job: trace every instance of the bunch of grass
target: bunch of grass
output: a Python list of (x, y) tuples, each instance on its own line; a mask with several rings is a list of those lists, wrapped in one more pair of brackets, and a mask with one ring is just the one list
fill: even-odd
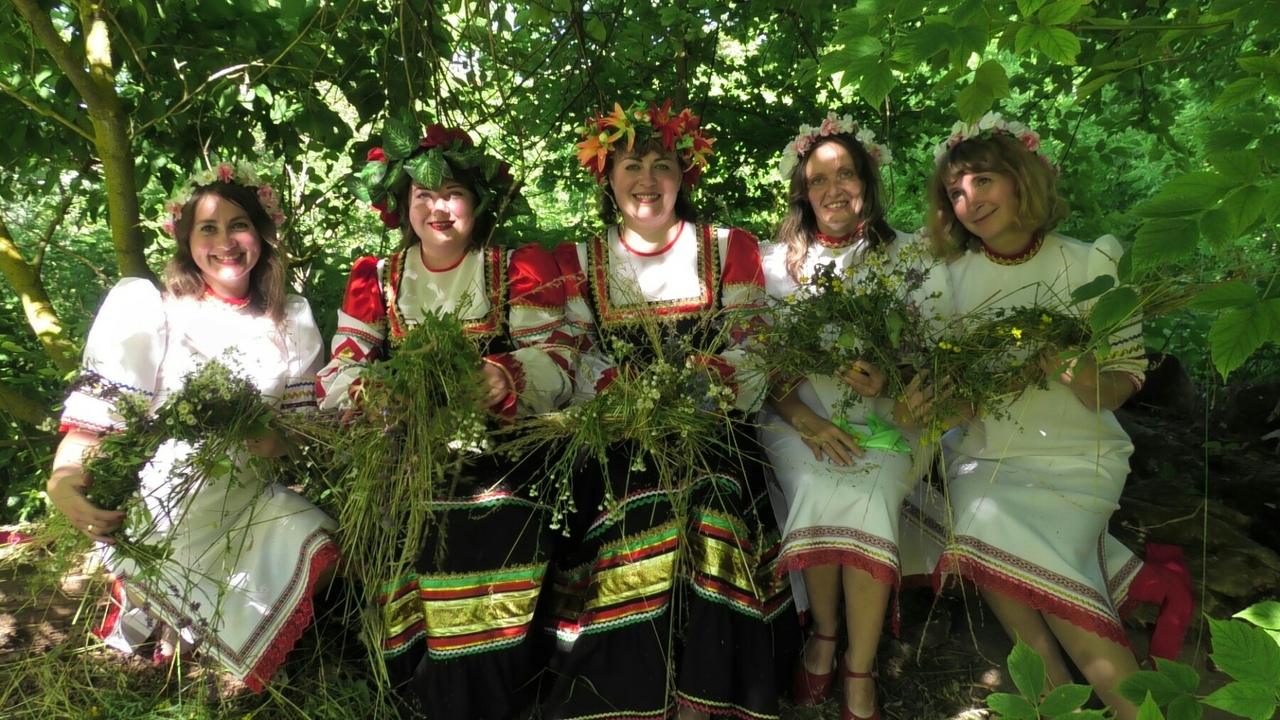
[(328, 414), (281, 416), (277, 422), (295, 435), (305, 438), (325, 480), (309, 494), (338, 522), (337, 538), (349, 573), (362, 579), (361, 596), (350, 600), (361, 609), (363, 632), (376, 673), (386, 680), (379, 642), (383, 635), (382, 621), (375, 601), (384, 584), (391, 583), (413, 570), (422, 541), (434, 519), (432, 503), (453, 496), (464, 464), (490, 447), (488, 417), (482, 406), (482, 357), (476, 343), (465, 333), (461, 318), (456, 313), (428, 314), (399, 341), (388, 358), (363, 367), (352, 409), (339, 419)]

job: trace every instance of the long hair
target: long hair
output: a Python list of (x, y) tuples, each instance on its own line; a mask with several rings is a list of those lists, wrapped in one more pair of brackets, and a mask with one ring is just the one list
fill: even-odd
[(929, 227), (937, 255), (943, 257), (980, 249), (982, 240), (967, 230), (955, 214), (947, 186), (957, 175), (964, 173), (999, 173), (1012, 179), (1019, 202), (1018, 225), (1035, 235), (1049, 233), (1068, 216), (1069, 206), (1058, 192), (1056, 171), (1037, 154), (1026, 149), (1018, 139), (1002, 134), (984, 138), (972, 138), (958, 143), (939, 159), (928, 185), (930, 208)]
[[(409, 204), (413, 181), (407, 178), (394, 190), (397, 211), (400, 220), (401, 240), (400, 250), (407, 249), (421, 241), (409, 220)], [(465, 252), (476, 252), (490, 243), (496, 224), (496, 208), (492, 204), (482, 212), (475, 214), (473, 227)], [(466, 187), (478, 204), (479, 198), (477, 187), (477, 176), (475, 170), (459, 167), (445, 157), (450, 173), (446, 180), (452, 180)]]
[(210, 195), (215, 195), (237, 206), (246, 212), (260, 239), (260, 254), (250, 273), (250, 306), (254, 313), (268, 316), (280, 323), (284, 316), (287, 263), (283, 253), (276, 248), (278, 237), (276, 225), (259, 200), (256, 188), (233, 183), (216, 181), (196, 189), (183, 207), (181, 216), (175, 225), (176, 251), (164, 270), (164, 281), (169, 294), (177, 298), (200, 297), (205, 293), (205, 280), (191, 253), (190, 240), (195, 220), (195, 209), (198, 203)]
[(820, 146), (831, 143), (838, 144), (849, 153), (862, 186), (862, 205), (859, 217), (865, 232), (858, 253), (879, 249), (893, 240), (895, 234), (885, 218), (884, 190), (877, 165), (854, 135), (842, 133), (822, 137), (812, 144), (805, 156), (793, 169), (789, 178), (788, 211), (776, 233), (775, 240), (787, 248), (785, 266), (790, 277), (797, 282), (810, 246), (817, 241), (817, 219), (808, 197), (808, 183), (805, 171), (808, 160)]
[[(608, 155), (604, 170), (604, 177), (609, 176), (619, 155), (631, 155), (642, 158), (652, 152), (668, 154), (677, 161), (681, 174), (681, 184), (675, 202), (674, 213), (677, 218), (691, 224), (697, 221), (698, 210), (690, 198), (690, 189), (682, 178), (687, 168), (677, 153), (664, 150), (659, 138), (651, 138), (647, 143), (637, 143), (630, 152), (612, 152)], [(607, 227), (620, 221), (620, 212), (612, 186), (606, 181), (601, 187), (598, 216)]]

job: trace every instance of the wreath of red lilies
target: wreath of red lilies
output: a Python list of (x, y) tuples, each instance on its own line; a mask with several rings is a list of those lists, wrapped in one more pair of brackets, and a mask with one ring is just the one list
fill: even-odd
[(607, 158), (612, 152), (633, 150), (637, 142), (646, 143), (655, 138), (659, 139), (662, 149), (677, 153), (684, 167), (683, 180), (690, 187), (695, 186), (708, 162), (714, 140), (705, 136), (699, 127), (700, 119), (687, 108), (674, 115), (671, 108), (672, 101), (668, 98), (661, 107), (653, 103), (635, 102), (627, 109), (616, 103), (612, 112), (605, 115), (597, 114), (578, 130), (586, 139), (576, 144), (578, 161), (595, 177), (597, 183), (605, 182)]

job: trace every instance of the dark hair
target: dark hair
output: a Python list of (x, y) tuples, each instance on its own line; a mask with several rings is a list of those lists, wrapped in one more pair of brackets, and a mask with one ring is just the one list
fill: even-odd
[(877, 164), (861, 143), (852, 134), (841, 133), (822, 137), (812, 144), (804, 157), (796, 164), (789, 177), (788, 211), (776, 233), (775, 240), (787, 247), (785, 266), (790, 277), (797, 282), (809, 248), (817, 239), (817, 219), (808, 197), (808, 183), (805, 170), (808, 161), (820, 146), (831, 143), (838, 144), (849, 153), (862, 186), (862, 204), (860, 216), (864, 232), (860, 254), (877, 249), (891, 242), (896, 235), (885, 219), (884, 191)]
[(675, 201), (674, 213), (677, 218), (688, 223), (695, 223), (697, 219), (697, 209), (690, 197), (690, 189), (683, 179), (687, 168), (679, 154), (673, 151), (663, 150), (660, 137), (655, 137), (646, 142), (636, 144), (631, 151), (619, 151), (609, 153), (604, 167), (603, 174), (606, 180), (601, 186), (600, 205), (598, 215), (605, 225), (613, 225), (619, 221), (619, 208), (611, 186), (607, 179), (619, 154), (643, 158), (650, 153), (657, 153), (670, 156), (676, 159), (681, 173), (681, 185)]
[(1059, 194), (1057, 187), (1057, 173), (1042, 156), (1030, 151), (1017, 139), (1010, 135), (998, 134), (985, 138), (971, 138), (957, 144), (938, 160), (928, 188), (931, 211), (928, 225), (938, 257), (946, 257), (957, 252), (974, 251), (981, 249), (981, 239), (969, 232), (955, 215), (947, 185), (957, 175), (963, 173), (999, 173), (1012, 179), (1019, 202), (1018, 220), (1020, 227), (1029, 229), (1032, 234), (1049, 233), (1068, 216), (1069, 206)]
[[(401, 250), (411, 247), (421, 241), (409, 220), (409, 210), (411, 189), (414, 183), (406, 173), (404, 182), (394, 190), (397, 212), (399, 216), (402, 239)], [(495, 208), (492, 204), (482, 212), (475, 215), (473, 227), (466, 251), (475, 252), (488, 245), (496, 225)], [(443, 159), (449, 168), (449, 176), (443, 180), (451, 180), (464, 186), (471, 194), (475, 203), (479, 203), (479, 194), (477, 190), (477, 170), (460, 168), (447, 158)]]
[(209, 195), (215, 195), (237, 206), (246, 212), (260, 239), (260, 254), (250, 273), (250, 306), (256, 313), (266, 315), (278, 322), (284, 320), (285, 292), (287, 265), (285, 257), (275, 246), (278, 238), (275, 222), (263, 207), (257, 193), (257, 188), (228, 182), (216, 181), (196, 189), (182, 209), (182, 213), (175, 226), (176, 251), (164, 270), (164, 280), (168, 293), (177, 298), (200, 297), (205, 293), (205, 280), (191, 253), (190, 239), (195, 219), (195, 206)]

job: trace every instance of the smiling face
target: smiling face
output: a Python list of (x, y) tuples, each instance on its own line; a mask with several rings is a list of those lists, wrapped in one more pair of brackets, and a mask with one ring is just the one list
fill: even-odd
[(620, 152), (608, 174), (608, 181), (625, 225), (635, 230), (664, 230), (674, 226), (677, 220), (675, 209), (682, 181), (682, 172), (677, 158), (673, 152), (649, 152), (642, 156)]
[(209, 193), (196, 202), (189, 240), (190, 252), (206, 283), (223, 297), (236, 298), (248, 297), (250, 289), (250, 273), (257, 263), (262, 252), (262, 241), (247, 211), (234, 203), (216, 194)]
[(1015, 182), (1008, 174), (997, 172), (959, 172), (947, 179), (945, 185), (955, 216), (966, 229), (994, 251), (1009, 254), (1020, 252), (1031, 242), (1031, 233), (1023, 228), (1019, 218), (1021, 207)]
[(819, 233), (835, 237), (847, 235), (855, 229), (861, 218), (864, 188), (851, 155), (843, 145), (829, 141), (813, 149), (805, 161), (804, 171), (808, 201), (813, 211)]
[(412, 183), (409, 193), (409, 219), (411, 227), (421, 242), (424, 257), (459, 257), (468, 249), (475, 226), (476, 196), (468, 187), (454, 180), (446, 178), (438, 188), (432, 189)]

